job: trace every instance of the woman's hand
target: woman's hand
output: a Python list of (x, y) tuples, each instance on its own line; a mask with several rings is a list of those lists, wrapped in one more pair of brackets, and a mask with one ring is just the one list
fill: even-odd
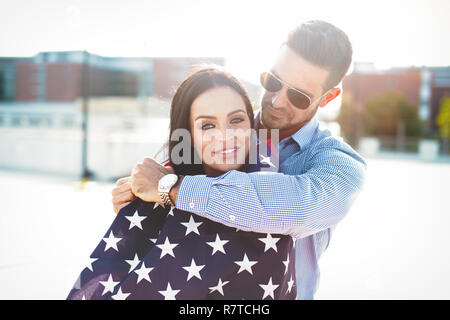
[(121, 178), (116, 181), (116, 187), (112, 191), (112, 200), (113, 208), (116, 215), (121, 209), (127, 205), (137, 197), (132, 193), (131, 188), (131, 176)]

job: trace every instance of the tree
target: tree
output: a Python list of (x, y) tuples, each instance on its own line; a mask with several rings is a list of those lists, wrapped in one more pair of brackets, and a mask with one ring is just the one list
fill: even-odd
[(342, 136), (352, 145), (355, 146), (359, 137), (358, 136), (358, 129), (361, 118), (354, 105), (352, 101), (349, 96), (344, 96), (336, 120), (339, 123)]
[(450, 96), (446, 96), (442, 98), (441, 102), (440, 111), (437, 118), (437, 124), (439, 128), (440, 134), (443, 139), (450, 139)]
[(450, 96), (444, 96), (441, 101), (440, 111), (437, 117), (437, 121), (436, 121), (439, 128), (441, 138), (444, 140), (444, 153), (448, 153), (450, 136)]
[(409, 104), (401, 94), (394, 92), (388, 92), (375, 96), (368, 101), (363, 119), (365, 134), (371, 136), (396, 136), (401, 128), (405, 136), (412, 137), (417, 137), (421, 135), (421, 129), (420, 120), (418, 114), (418, 108)]

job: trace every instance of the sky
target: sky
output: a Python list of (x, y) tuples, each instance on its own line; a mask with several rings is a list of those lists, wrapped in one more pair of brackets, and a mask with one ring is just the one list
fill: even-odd
[(10, 1), (0, 0), (0, 56), (31, 56), (41, 51), (87, 50), (93, 53), (106, 56), (225, 56), (228, 68), (239, 77), (256, 82), (261, 69), (270, 67), (277, 50), (289, 31), (300, 22), (315, 19), (326, 20), (341, 28), (348, 34), (354, 49), (353, 61), (372, 62), (379, 69), (399, 66), (450, 65), (450, 20), (448, 16), (450, 9), (450, 0), (393, 0), (361, 1), (345, 0), (287, 1), (199, 0), (181, 1), (177, 0), (149, 1), (129, 0), (125, 1), (101, 0), (82, 1), (68, 0), (18, 0)]
[(377, 68), (385, 68), (401, 66), (441, 66), (450, 65), (450, 20), (448, 16), (450, 9), (450, 0), (380, 0), (376, 1), (332, 0), (298, 1), (190, 0), (115, 1), (91, 0), (18, 0), (10, 1), (0, 0), (0, 56), (31, 56), (41, 51), (87, 50), (92, 53), (107, 56), (216, 56), (225, 57), (228, 69), (242, 79), (257, 82), (261, 70), (269, 68), (280, 45), (289, 31), (300, 22), (315, 19), (326, 20), (341, 28), (348, 34), (354, 49), (353, 61), (374, 63)]

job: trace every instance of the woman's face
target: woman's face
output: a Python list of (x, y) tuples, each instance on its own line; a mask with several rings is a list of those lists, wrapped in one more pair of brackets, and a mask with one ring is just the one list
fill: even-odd
[(194, 147), (199, 156), (201, 155), (202, 162), (206, 173), (211, 175), (239, 169), (245, 162), (249, 149), (251, 123), (247, 113), (245, 104), (243, 98), (233, 89), (227, 86), (210, 89), (206, 91), (197, 97), (193, 102), (191, 107), (190, 118), (191, 133)]

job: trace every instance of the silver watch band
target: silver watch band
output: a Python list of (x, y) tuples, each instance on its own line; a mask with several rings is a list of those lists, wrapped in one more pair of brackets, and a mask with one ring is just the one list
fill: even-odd
[(173, 206), (173, 204), (170, 198), (168, 193), (166, 192), (160, 192), (160, 196), (166, 206), (167, 205)]

